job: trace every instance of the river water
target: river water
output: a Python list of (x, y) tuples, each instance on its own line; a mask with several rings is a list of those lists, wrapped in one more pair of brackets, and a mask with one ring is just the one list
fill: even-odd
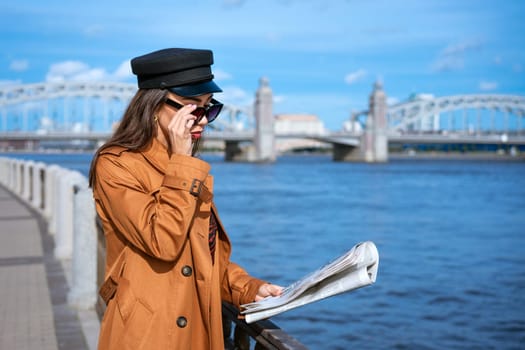
[[(376, 284), (359, 290), (320, 301), (277, 316), (271, 319), (287, 332), (312, 349), (525, 349), (525, 162), (466, 160), (393, 160), (386, 164), (335, 163), (327, 156), (282, 156), (274, 165), (227, 163), (218, 156), (203, 156), (211, 164), (215, 182), (215, 200), (233, 243), (233, 260), (241, 264), (252, 274), (280, 285), (286, 285), (335, 258), (359, 242), (369, 240), (375, 243), (381, 257)], [(87, 174), (91, 154), (20, 155), (16, 158), (35, 159), (75, 169)]]

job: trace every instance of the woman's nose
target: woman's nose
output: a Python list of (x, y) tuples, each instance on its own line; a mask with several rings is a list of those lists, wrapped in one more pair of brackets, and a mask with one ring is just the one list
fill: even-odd
[(208, 120), (206, 116), (202, 118), (198, 123), (198, 125), (202, 126), (206, 126), (208, 124)]

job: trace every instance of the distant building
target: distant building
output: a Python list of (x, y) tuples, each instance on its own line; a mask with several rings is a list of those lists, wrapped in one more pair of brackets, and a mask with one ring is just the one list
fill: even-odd
[(321, 142), (309, 139), (285, 138), (280, 138), (279, 135), (292, 135), (296, 134), (318, 136), (325, 135), (327, 132), (322, 121), (315, 115), (306, 114), (279, 114), (275, 116), (274, 130), (277, 137), (276, 142), (276, 147), (278, 152), (286, 152), (295, 149), (311, 149), (326, 148), (330, 146)]

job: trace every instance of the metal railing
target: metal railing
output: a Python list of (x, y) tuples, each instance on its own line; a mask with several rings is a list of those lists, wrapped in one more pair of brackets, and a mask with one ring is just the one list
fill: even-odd
[[(71, 287), (68, 297), (69, 304), (80, 309), (95, 309), (101, 320), (105, 309), (105, 304), (98, 294), (98, 287), (103, 283), (105, 272), (105, 239), (101, 223), (96, 217), (91, 190), (88, 185), (87, 178), (78, 172), (52, 165), (30, 161), (24, 161), (13, 158), (0, 157), (0, 183), (31, 206), (44, 217), (48, 225), (48, 232), (54, 236), (55, 246), (54, 254), (59, 259), (71, 259)], [(229, 350), (272, 349), (302, 350), (306, 347), (269, 320), (260, 321), (249, 324), (239, 318), (238, 310), (232, 305), (223, 302), (222, 311), (225, 348)]]

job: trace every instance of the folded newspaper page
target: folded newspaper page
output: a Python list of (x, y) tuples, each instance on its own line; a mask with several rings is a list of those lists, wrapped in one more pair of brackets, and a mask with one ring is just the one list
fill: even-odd
[(241, 312), (245, 317), (246, 323), (252, 323), (301, 306), (338, 294), (351, 291), (374, 283), (376, 279), (379, 261), (378, 251), (374, 243), (369, 240), (356, 245), (350, 250), (338, 258), (319, 269), (286, 287), (281, 295), (276, 297), (268, 297), (260, 301), (241, 305)]

